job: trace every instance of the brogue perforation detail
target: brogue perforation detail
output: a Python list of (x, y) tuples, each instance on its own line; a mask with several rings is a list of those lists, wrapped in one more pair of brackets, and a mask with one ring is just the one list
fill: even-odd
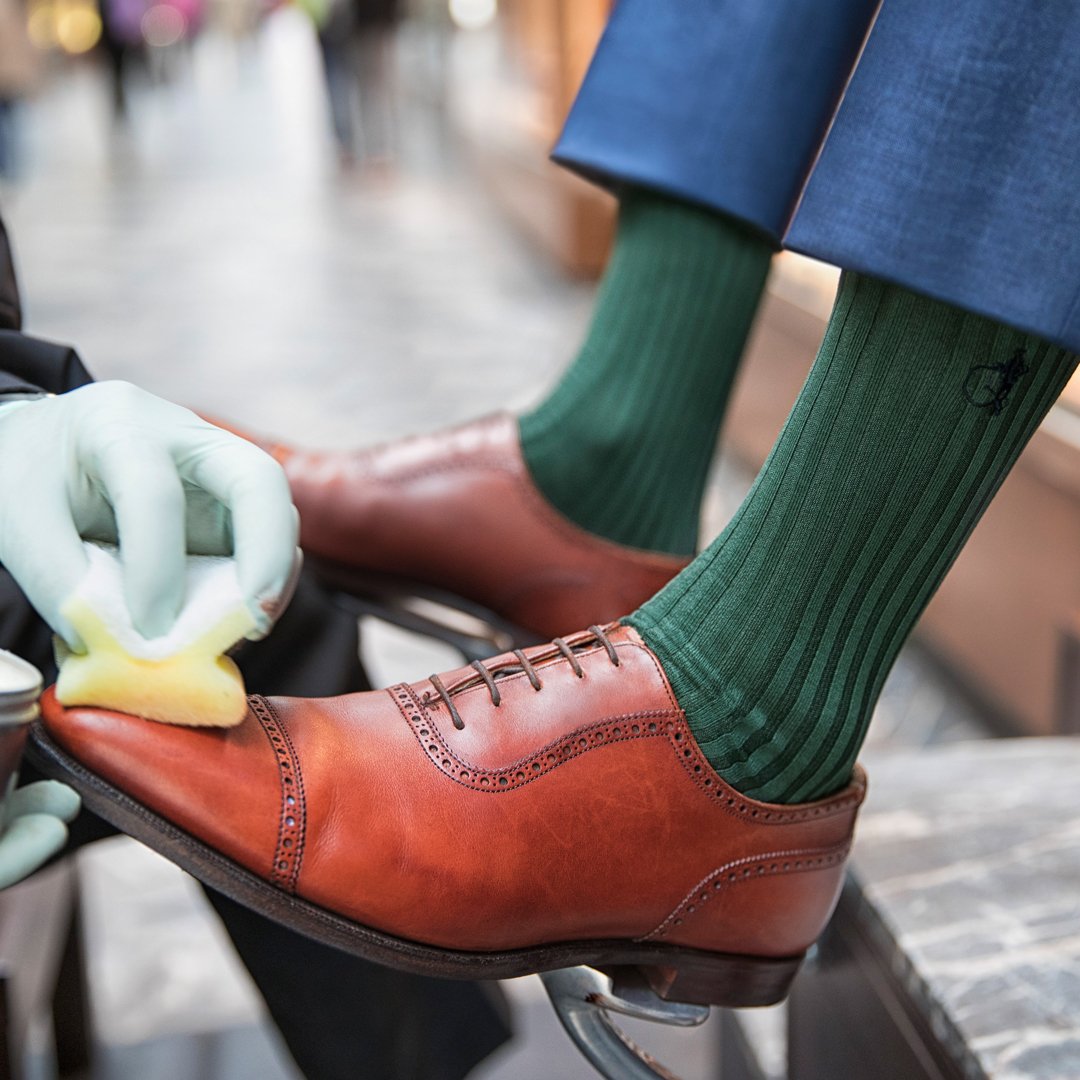
[(303, 856), (306, 828), (306, 801), (298, 758), (287, 731), (279, 722), (270, 705), (263, 697), (249, 698), (249, 706), (263, 728), (271, 745), (278, 765), (281, 787), (281, 807), (278, 837), (269, 878), (271, 883), (290, 893), (295, 893)]
[(749, 818), (754, 824), (785, 825), (830, 816), (844, 811), (861, 802), (862, 793), (858, 791), (797, 808), (791, 808), (759, 802), (742, 795), (719, 776), (708, 761), (690, 732), (684, 714), (679, 714), (683, 722), (670, 729), (669, 736), (683, 766), (700, 789), (720, 804), (721, 808), (738, 818)]
[(799, 849), (773, 852), (738, 859), (719, 867), (700, 881), (670, 914), (651, 932), (636, 940), (640, 942), (661, 940), (705, 907), (715, 897), (742, 883), (773, 875), (787, 875), (827, 869), (842, 864), (850, 851), (851, 843), (847, 840), (826, 849)]
[(389, 690), (420, 745), (433, 764), (453, 781), (480, 792), (498, 794), (514, 790), (543, 776), (559, 766), (599, 746), (642, 738), (662, 737), (674, 729), (676, 723), (668, 712), (657, 710), (623, 715), (585, 726), (542, 747), (534, 754), (496, 770), (480, 768), (461, 758), (451, 749), (437, 727), (427, 718), (428, 708), (406, 684), (399, 684)]
[(755, 824), (782, 825), (797, 823), (842, 812), (861, 801), (860, 792), (808, 806), (790, 809), (745, 798), (717, 775), (694, 740), (682, 711), (656, 710), (620, 715), (583, 727), (541, 748), (536, 753), (497, 770), (482, 769), (461, 758), (451, 749), (436, 724), (428, 719), (429, 711), (440, 703), (421, 700), (409, 685), (402, 683), (388, 689), (425, 753), (438, 769), (457, 782), (478, 791), (498, 793), (512, 790), (541, 777), (559, 765), (598, 746), (652, 737), (666, 737), (691, 780), (712, 800), (735, 817), (752, 819)]

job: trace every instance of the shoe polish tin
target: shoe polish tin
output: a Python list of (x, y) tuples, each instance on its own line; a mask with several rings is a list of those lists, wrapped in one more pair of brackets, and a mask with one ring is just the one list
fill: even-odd
[(6, 793), (18, 767), (26, 740), (30, 723), (39, 715), (38, 701), (42, 690), (42, 676), (34, 666), (10, 652), (0, 649), (0, 798)]

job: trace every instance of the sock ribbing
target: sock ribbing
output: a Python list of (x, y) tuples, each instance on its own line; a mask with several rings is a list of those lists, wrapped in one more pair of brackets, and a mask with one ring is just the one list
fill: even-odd
[(696, 550), (700, 503), (725, 406), (766, 277), (772, 252), (766, 241), (726, 216), (639, 189), (629, 189), (621, 200), (616, 245), (603, 280), (588, 335), (578, 355), (546, 401), (519, 420), (523, 452), (537, 486), (559, 511), (587, 530), (629, 546), (686, 555)]
[(1029, 335), (881, 282), (847, 273), (816, 362), (772, 453), (736, 516), (718, 539), (675, 580), (629, 619), (661, 658), (702, 749), (724, 778), (749, 795), (775, 801), (801, 801), (827, 794), (847, 781), (882, 683), (900, 647), (1020, 452), (1062, 390), (1078, 357)]

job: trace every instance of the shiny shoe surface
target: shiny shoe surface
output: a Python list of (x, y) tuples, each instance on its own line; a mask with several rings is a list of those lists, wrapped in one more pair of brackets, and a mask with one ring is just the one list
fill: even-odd
[(768, 1004), (783, 996), (805, 950), (821, 932), (835, 904), (865, 782), (860, 771), (844, 791), (814, 803), (784, 807), (742, 797), (713, 771), (698, 748), (657, 659), (630, 627), (611, 625), (388, 690), (324, 699), (252, 698), (246, 721), (228, 731), (173, 728), (102, 710), (60, 707), (49, 693), (33, 740), (39, 765), (79, 788), (90, 808), (236, 899), (311, 936), (393, 966), (448, 977), (505, 977), (580, 963), (614, 971), (636, 967), (658, 993), (673, 1000), (725, 1005)]
[(338, 587), (360, 594), (393, 594), (430, 586), (485, 610), (466, 609), (481, 617), (490, 612), (518, 642), (548, 639), (596, 620), (616, 619), (633, 611), (687, 564), (688, 559), (624, 547), (587, 532), (559, 514), (535, 487), (522, 456), (515, 417), (503, 413), (431, 435), (408, 438), (360, 452), (311, 451), (287, 447), (229, 427), (263, 447), (284, 466), (301, 519), (301, 543), (307, 553), (323, 561), (324, 576)]

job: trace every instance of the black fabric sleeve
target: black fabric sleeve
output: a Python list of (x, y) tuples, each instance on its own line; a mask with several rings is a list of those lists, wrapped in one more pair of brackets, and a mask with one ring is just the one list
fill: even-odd
[(39, 391), (43, 388), (34, 386), (16, 376), (0, 371), (0, 404), (4, 397), (10, 394), (21, 394)]
[(75, 351), (69, 346), (52, 343), (10, 330), (0, 330), (0, 395), (41, 390), (51, 393), (63, 393), (91, 382), (92, 378)]
[(21, 334), (21, 309), (19, 291), (8, 237), (2, 220), (0, 220), (0, 395), (41, 391), (58, 394), (74, 389), (91, 381), (91, 377), (72, 348)]
[(0, 328), (18, 330), (21, 326), (21, 308), (16, 276), (7, 234), (2, 220), (0, 220)]

